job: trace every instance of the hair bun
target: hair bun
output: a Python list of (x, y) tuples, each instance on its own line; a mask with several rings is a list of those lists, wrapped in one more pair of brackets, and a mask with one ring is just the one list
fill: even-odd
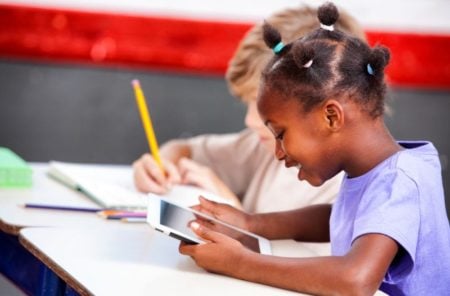
[(292, 51), (292, 55), (295, 62), (299, 68), (309, 68), (311, 65), (311, 63), (315, 56), (315, 52), (312, 46), (310, 45), (305, 45), (300, 42), (296, 42), (293, 47), (291, 53)]
[(268, 47), (272, 49), (278, 44), (281, 42), (281, 36), (278, 30), (277, 30), (271, 25), (268, 22), (264, 21), (263, 28), (263, 38), (265, 43)]
[(379, 45), (378, 45), (372, 49), (370, 53), (368, 58), (368, 62), (374, 71), (375, 75), (382, 73), (384, 69), (389, 62), (390, 58), (390, 52), (386, 47)]
[(318, 9), (318, 18), (321, 24), (328, 26), (330, 26), (335, 24), (339, 17), (339, 13), (337, 8), (333, 3), (329, 2), (322, 4)]

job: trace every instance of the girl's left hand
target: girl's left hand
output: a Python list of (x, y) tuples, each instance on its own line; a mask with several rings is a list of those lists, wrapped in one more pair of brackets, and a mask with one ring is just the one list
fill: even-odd
[(190, 223), (191, 228), (196, 234), (207, 243), (192, 245), (181, 242), (179, 249), (180, 253), (192, 257), (198, 266), (203, 268), (208, 271), (228, 275), (237, 275), (239, 271), (239, 266), (241, 266), (241, 261), (250, 250), (246, 249), (241, 243), (223, 234), (214, 231), (194, 221)]

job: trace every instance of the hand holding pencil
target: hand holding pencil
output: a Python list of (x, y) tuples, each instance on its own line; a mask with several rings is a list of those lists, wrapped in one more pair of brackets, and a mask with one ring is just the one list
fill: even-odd
[(190, 159), (184, 158), (189, 154), (185, 150), (188, 148), (179, 143), (176, 149), (174, 145), (169, 149), (170, 145), (166, 146), (166, 152), (170, 155), (173, 160), (177, 159), (177, 165), (170, 161), (165, 159), (164, 162), (160, 154), (156, 138), (151, 119), (143, 93), (138, 80), (133, 80), (132, 84), (135, 91), (136, 99), (144, 128), (152, 155), (147, 153), (133, 163), (134, 178), (134, 182), (138, 190), (142, 192), (152, 192), (158, 194), (165, 194), (175, 184), (187, 184), (197, 186), (229, 199), (240, 208), (240, 201), (235, 195), (219, 177), (208, 167), (202, 165)]

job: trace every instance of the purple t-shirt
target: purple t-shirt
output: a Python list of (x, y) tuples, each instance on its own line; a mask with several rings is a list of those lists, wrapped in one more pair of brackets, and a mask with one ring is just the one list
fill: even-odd
[(445, 207), (445, 202), (442, 183), (441, 169), (437, 151), (430, 142), (399, 142), (405, 149), (396, 153), (362, 176), (344, 179), (337, 201), (333, 206), (330, 222), (330, 230), (332, 254), (338, 256), (346, 255), (355, 239), (370, 232), (383, 234), (395, 240), (400, 246), (399, 252), (390, 266), (379, 289), (391, 295), (450, 295), (450, 229)]

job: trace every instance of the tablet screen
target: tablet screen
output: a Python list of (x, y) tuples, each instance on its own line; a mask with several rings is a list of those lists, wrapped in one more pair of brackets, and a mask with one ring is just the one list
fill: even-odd
[[(186, 234), (191, 237), (197, 237), (195, 233), (188, 226), (190, 222), (195, 220), (199, 217), (208, 217), (203, 215), (194, 213), (189, 210), (167, 202), (163, 200), (160, 200), (160, 224), (178, 231), (178, 232)], [(215, 224), (219, 225), (221, 232), (240, 241), (246, 247), (256, 252), (260, 252), (259, 243), (256, 237), (252, 236), (214, 220)], [(149, 215), (154, 212), (150, 210)]]

